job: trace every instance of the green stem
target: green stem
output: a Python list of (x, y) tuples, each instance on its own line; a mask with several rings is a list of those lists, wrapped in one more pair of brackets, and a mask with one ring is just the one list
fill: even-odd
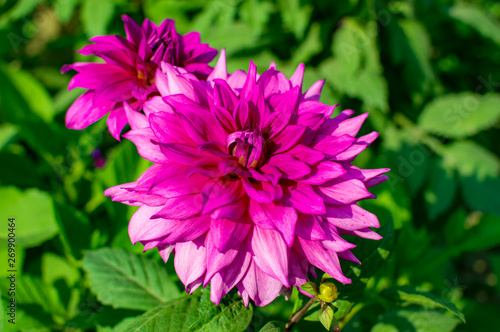
[(291, 331), (291, 330), (296, 323), (304, 316), (307, 311), (311, 306), (313, 304), (318, 300), (317, 296), (316, 296), (310, 300), (305, 306), (291, 316), (285, 328), (285, 331)]

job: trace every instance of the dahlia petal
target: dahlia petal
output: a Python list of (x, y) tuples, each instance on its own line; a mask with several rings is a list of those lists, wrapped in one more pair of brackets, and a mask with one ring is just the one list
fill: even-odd
[(286, 151), (290, 149), (296, 145), (303, 135), (306, 129), (307, 128), (302, 126), (296, 125), (289, 125), (284, 128), (281, 132), (274, 137), (274, 142), (276, 145), (273, 150), (275, 154)]
[(291, 179), (298, 179), (310, 174), (311, 170), (309, 166), (305, 163), (288, 154), (276, 154), (271, 157), (268, 161), (269, 165), (277, 167), (280, 171), (284, 173), (284, 177)]
[(151, 140), (156, 138), (154, 134), (150, 128), (142, 128), (140, 129), (130, 130), (122, 136), (133, 142), (136, 146), (140, 155), (144, 158), (150, 161), (161, 164), (165, 164), (168, 160), (162, 152), (159, 145), (153, 144), (152, 145)]
[(271, 203), (269, 204), (260, 204), (257, 202), (251, 202), (249, 209), (250, 217), (259, 228), (262, 224), (264, 229), (273, 229), (280, 233), (288, 247), (291, 247), (293, 243), (295, 234), (295, 229), (298, 217), (297, 212), (294, 208)]
[(184, 165), (189, 166), (196, 162), (199, 158), (197, 149), (193, 146), (188, 144), (176, 143), (159, 143), (160, 149), (167, 159), (172, 160), (180, 164)]
[[(231, 115), (227, 110), (225, 107), (217, 106), (218, 105), (214, 105), (210, 107), (210, 109), (213, 117), (221, 124), (223, 128), (227, 133), (231, 133), (236, 131), (236, 124), (233, 119)], [(216, 91), (218, 90), (213, 90)]]
[(325, 82), (325, 80), (321, 80), (316, 82), (304, 93), (303, 100), (306, 100), (319, 101), (322, 89)]
[(340, 252), (339, 251), (338, 256), (343, 259), (351, 261), (356, 263), (361, 264), (361, 263), (354, 255), (350, 250), (345, 250), (347, 251)]
[[(309, 262), (303, 257), (299, 257), (295, 250), (291, 250), (290, 255), (290, 276), (289, 274), (290, 285), (297, 287), (300, 291), (300, 286), (308, 281), (307, 273), (308, 275)], [(310, 294), (306, 293), (307, 296), (312, 297)]]
[(224, 219), (222, 218), (233, 220), (239, 220), (247, 210), (248, 202), (248, 197), (243, 195), (243, 198), (236, 201), (232, 203), (219, 207), (213, 210), (209, 215), (214, 219)]
[(107, 120), (107, 125), (110, 132), (113, 137), (119, 141), (120, 141), (120, 136), (121, 132), (127, 123), (127, 116), (123, 108), (123, 104), (120, 104), (120, 106), (114, 108), (109, 114)]
[(357, 245), (352, 244), (345, 240), (340, 236), (338, 228), (333, 224), (326, 222), (321, 223), (321, 224), (328, 239), (322, 242), (323, 247), (326, 249), (332, 250), (336, 252), (340, 252), (354, 248)]
[(174, 114), (172, 114), (165, 112), (159, 112), (149, 115), (149, 123), (152, 130), (156, 139), (155, 140), (161, 143), (173, 143), (194, 144), (194, 143), (190, 136), (187, 134), (185, 129)]
[(203, 242), (203, 236), (193, 241), (178, 243), (175, 244), (175, 248), (174, 265), (178, 276), (181, 281), (186, 287), (186, 291), (188, 291), (190, 285), (195, 282), (205, 274), (206, 270), (206, 251)]
[(152, 218), (175, 219), (184, 219), (189, 218), (195, 215), (201, 211), (202, 199), (200, 194), (191, 194), (193, 195), (180, 196), (166, 199), (162, 209), (155, 214)]
[(120, 102), (128, 100), (133, 97), (131, 92), (133, 85), (133, 79), (127, 79), (129, 80), (120, 81), (113, 84), (109, 85), (102, 89), (95, 90), (94, 97), (94, 104), (99, 104), (103, 102), (108, 101)]
[(225, 205), (231, 204), (236, 202), (242, 198), (244, 194), (243, 187), (240, 181), (227, 181), (216, 179), (212, 179), (207, 181), (201, 192), (203, 198), (203, 202), (202, 215), (210, 212), (217, 208), (221, 207)]
[(244, 99), (248, 98), (252, 92), (255, 85), (256, 85), (257, 73), (257, 69), (252, 59), (250, 62), (248, 73), (247, 73), (245, 82), (241, 90), (240, 96)]
[(264, 164), (260, 169), (261, 173), (253, 168), (250, 168), (249, 171), (252, 177), (257, 181), (267, 181), (271, 183), (274, 187), (278, 187), (278, 181), (282, 178), (282, 174), (277, 167), (268, 164)]
[(347, 165), (349, 166), (346, 166), (347, 172), (353, 177), (366, 183), (367, 182), (378, 176), (382, 174), (390, 171), (390, 169), (388, 168), (376, 169), (360, 169), (355, 166), (351, 165)]
[(163, 177), (153, 178), (150, 180), (142, 181), (140, 185), (150, 186), (149, 193), (160, 195), (166, 198), (170, 198), (200, 193), (206, 182), (206, 177), (196, 174), (187, 179), (185, 175), (186, 168), (176, 164), (171, 163), (164, 167), (161, 171), (167, 173)]
[(379, 234), (374, 231), (369, 229), (370, 228), (363, 228), (361, 229), (353, 230), (349, 230), (339, 229), (339, 234), (346, 235), (352, 235), (367, 239), (378, 240), (382, 239), (383, 238)]
[(320, 223), (321, 219), (314, 215), (304, 214), (300, 213), (298, 217), (295, 231), (296, 235), (304, 239), (312, 241), (319, 241), (326, 240), (327, 236)]
[(325, 203), (332, 204), (349, 204), (368, 198), (372, 195), (366, 188), (363, 182), (345, 175), (337, 179), (335, 179), (317, 187), (317, 193), (324, 199)]
[(228, 78), (227, 82), (232, 89), (239, 94), (240, 94), (243, 87), (245, 83), (247, 76), (247, 74), (242, 70), (237, 70), (231, 74)]
[(194, 97), (192, 86), (183, 76), (178, 73), (172, 65), (162, 61), (161, 70), (159, 67), (156, 71), (155, 76), (155, 80), (156, 86), (158, 90), (162, 96), (166, 96), (178, 94), (182, 94), (185, 95), (192, 100)]
[(174, 249), (175, 247), (175, 245), (167, 244), (161, 244), (158, 246), (158, 250), (165, 264), (167, 262), (170, 255)]
[(210, 230), (207, 234), (205, 242), (206, 253), (206, 257), (207, 273), (205, 274), (204, 285), (207, 285), (211, 278), (217, 273), (224, 268), (232, 263), (237, 255), (239, 251), (239, 247), (222, 252), (215, 246), (215, 240), (213, 239), (212, 230)]
[(138, 111), (133, 109), (127, 102), (123, 102), (123, 109), (126, 115), (127, 120), (130, 125), (132, 129), (136, 129), (145, 128), (149, 127), (149, 122), (146, 116)]
[(124, 203), (124, 204), (141, 206), (142, 205), (147, 205), (153, 207), (159, 206), (163, 206), (166, 202), (166, 198), (156, 195), (150, 195), (139, 192), (124, 190), (122, 192), (111, 196), (112, 197), (112, 201), (116, 201)]
[(173, 114), (173, 111), (170, 105), (166, 104), (163, 100), (161, 96), (153, 96), (143, 104), (143, 110), (145, 114), (150, 119), (150, 115), (155, 113), (162, 112)]
[(125, 25), (125, 30), (129, 41), (133, 42), (136, 46), (139, 45), (142, 38), (142, 34), (141, 27), (132, 19), (126, 15), (122, 15), (122, 20), (124, 21)]
[(214, 219), (211, 224), (210, 231), (214, 245), (221, 252), (225, 252), (230, 249), (235, 248), (244, 241), (250, 231), (251, 225), (248, 221), (244, 220), (233, 221), (228, 219), (220, 219), (216, 220)]
[(262, 203), (270, 203), (279, 197), (277, 192), (276, 187), (267, 182), (251, 183), (247, 178), (243, 178), (242, 181), (243, 187), (245, 191), (249, 197), (257, 202)]
[(315, 241), (309, 241), (298, 237), (299, 242), (302, 249), (306, 257), (312, 265), (317, 267), (327, 273), (335, 279), (342, 283), (346, 284), (351, 283), (351, 280), (343, 275), (337, 253), (331, 250), (326, 250), (319, 242)]
[(257, 306), (264, 306), (272, 302), (280, 294), (282, 287), (282, 283), (274, 278), (269, 276), (260, 269), (254, 261), (252, 260), (246, 274), (238, 285), (238, 289), (242, 292), (242, 296), (248, 296), (254, 301)]
[(358, 133), (363, 123), (368, 116), (368, 113), (364, 113), (356, 117), (348, 119), (345, 120), (340, 122), (336, 128), (334, 128), (330, 135), (335, 136), (339, 136), (347, 134), (348, 135), (355, 137)]
[(79, 97), (75, 101), (68, 110), (66, 114), (66, 126), (71, 129), (77, 129), (79, 130), (84, 128), (95, 122), (101, 118), (106, 114), (113, 108), (114, 104), (113, 102), (105, 102), (97, 106), (93, 104), (93, 99), (94, 95), (93, 91), (87, 91)]
[(325, 161), (316, 166), (312, 168), (312, 172), (306, 178), (296, 180), (300, 182), (313, 185), (320, 185), (324, 184), (329, 181), (340, 177), (346, 174), (346, 170), (340, 164), (333, 162), (329, 161)]
[(299, 86), (300, 88), (302, 87), (303, 77), (304, 77), (305, 65), (302, 63), (300, 63), (297, 67), (297, 68), (293, 75), (291, 76), (290, 81), (290, 82), (293, 88), (294, 87)]
[(254, 261), (260, 269), (270, 276), (278, 280), (287, 287), (289, 287), (288, 272), (289, 271), (288, 264), (290, 250), (289, 249), (278, 232), (271, 230), (262, 229), (254, 226), (251, 238), (250, 246), (254, 256)]
[(192, 241), (196, 239), (207, 232), (210, 227), (210, 222), (211, 220), (209, 216), (201, 216), (188, 219), (186, 219), (178, 222), (176, 227), (172, 231), (164, 240), (169, 243), (174, 243)]
[(365, 181), (365, 185), (368, 189), (369, 188), (382, 183), (389, 179), (389, 176), (385, 175), (379, 175), (372, 179), (366, 182)]
[(90, 63), (76, 67), (74, 64), (63, 68), (66, 72), (69, 69), (73, 69), (78, 70), (79, 73), (72, 78), (68, 86), (68, 90), (78, 87), (86, 89), (96, 89), (99, 87), (106, 86), (118, 81), (123, 81), (131, 78), (131, 75), (119, 66), (102, 63)]
[(207, 79), (207, 82), (211, 82), (215, 79), (218, 79), (227, 80), (228, 72), (227, 74), (226, 57), (226, 53), (224, 47), (220, 52), (219, 58), (213, 70), (210, 74)]
[(358, 138), (355, 141), (349, 148), (342, 152), (332, 158), (332, 160), (343, 161), (349, 161), (355, 158), (359, 154), (366, 149), (366, 147), (372, 143), (379, 135), (376, 131), (366, 135)]
[(292, 204), (299, 212), (307, 214), (324, 214), (326, 211), (325, 206), (323, 200), (313, 189), (310, 185), (298, 182), (296, 186), (290, 188), (290, 199), (289, 199)]
[(287, 79), (283, 73), (270, 68), (270, 69), (266, 71), (259, 77), (258, 82), (263, 87), (264, 97), (267, 98), (272, 95), (284, 93), (292, 88), (290, 81)]
[(327, 158), (332, 158), (333, 161), (339, 159), (334, 157), (347, 149), (352, 146), (356, 139), (353, 137), (345, 135), (339, 137), (335, 137), (326, 135), (316, 135), (311, 145), (311, 148), (323, 152)]
[(214, 79), (214, 87), (213, 91), (214, 97), (213, 96), (215, 106), (221, 106), (230, 111), (234, 110), (238, 102), (238, 99), (232, 88), (228, 84), (226, 81), (219, 79)]
[(330, 223), (334, 225), (340, 229), (349, 230), (349, 231), (363, 229), (367, 227), (373, 227), (377, 228), (380, 227), (379, 221), (375, 215), (363, 209), (356, 204), (349, 205), (326, 205), (326, 214), (325, 219)]
[(140, 241), (145, 241), (158, 238), (163, 237), (170, 233), (172, 229), (177, 223), (176, 221), (152, 220), (151, 217), (159, 211), (162, 207), (152, 207), (145, 205), (143, 205), (135, 212), (130, 221), (128, 228), (128, 232), (132, 243), (135, 244)]
[(218, 273), (213, 276), (211, 280), (211, 301), (218, 305), (223, 297), (234, 287), (238, 284), (248, 271), (249, 266), (252, 259), (250, 253), (246, 250), (240, 250), (231, 265), (223, 269)]

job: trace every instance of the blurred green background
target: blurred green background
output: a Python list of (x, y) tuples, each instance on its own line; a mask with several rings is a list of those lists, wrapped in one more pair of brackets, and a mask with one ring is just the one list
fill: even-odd
[[(376, 129), (382, 136), (354, 161), (361, 168), (391, 167), (390, 180), (372, 190), (379, 198), (361, 204), (378, 215), (383, 225), (393, 219), (397, 237), (394, 250), (383, 268), (369, 281), (364, 295), (365, 307), (352, 318), (343, 331), (497, 331), (500, 324), (500, 133), (500, 2), (492, 0), (451, 1), (447, 0), (399, 1), (377, 0), (220, 0), (208, 1), (41, 0), (0, 1), (0, 185), (1, 247), (0, 269), (3, 312), (7, 301), (7, 216), (17, 216), (16, 266), (18, 270), (17, 325), (0, 323), (0, 331), (122, 331), (131, 319), (150, 307), (116, 304), (112, 294), (104, 294), (93, 284), (88, 262), (82, 264), (83, 251), (108, 247), (141, 254), (142, 245), (132, 246), (128, 238), (127, 223), (135, 208), (113, 203), (102, 194), (105, 188), (134, 180), (150, 164), (139, 157), (131, 141), (116, 142), (107, 131), (104, 119), (82, 131), (67, 130), (64, 125), (65, 112), (82, 90), (66, 91), (71, 74), (60, 75), (60, 66), (78, 61), (98, 61), (75, 53), (95, 34), (124, 34), (121, 14), (127, 14), (140, 22), (146, 17), (159, 24), (164, 18), (174, 18), (178, 32), (201, 31), (202, 41), (227, 50), (229, 70), (246, 69), (252, 58), (262, 73), (272, 60), (289, 76), (300, 62), (306, 63), (305, 87), (317, 80), (326, 79), (321, 101), (370, 115), (360, 135)], [(381, 293), (387, 287), (411, 285), (455, 304), (464, 314), (468, 324), (427, 318), (407, 328), (383, 323), (391, 320), (391, 306)], [(254, 308), (253, 329), (272, 319), (287, 321), (294, 305), (280, 300), (265, 308)], [(171, 260), (165, 266), (155, 251), (140, 255), (164, 277), (179, 286)], [(302, 322), (297, 331), (321, 331), (321, 324)]]

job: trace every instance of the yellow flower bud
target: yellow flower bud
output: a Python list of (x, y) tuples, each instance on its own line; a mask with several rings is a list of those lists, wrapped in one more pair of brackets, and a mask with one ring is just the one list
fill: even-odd
[(331, 282), (325, 282), (320, 285), (318, 298), (322, 301), (328, 303), (330, 303), (334, 301), (338, 298), (338, 291), (336, 285)]

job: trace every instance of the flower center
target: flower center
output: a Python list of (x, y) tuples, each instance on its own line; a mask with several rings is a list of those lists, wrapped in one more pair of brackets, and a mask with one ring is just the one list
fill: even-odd
[(258, 168), (264, 163), (266, 155), (266, 143), (260, 132), (256, 130), (251, 130), (247, 131), (240, 131), (229, 134), (226, 141), (229, 152), (234, 156), (238, 158), (238, 162), (243, 166), (247, 168)]

